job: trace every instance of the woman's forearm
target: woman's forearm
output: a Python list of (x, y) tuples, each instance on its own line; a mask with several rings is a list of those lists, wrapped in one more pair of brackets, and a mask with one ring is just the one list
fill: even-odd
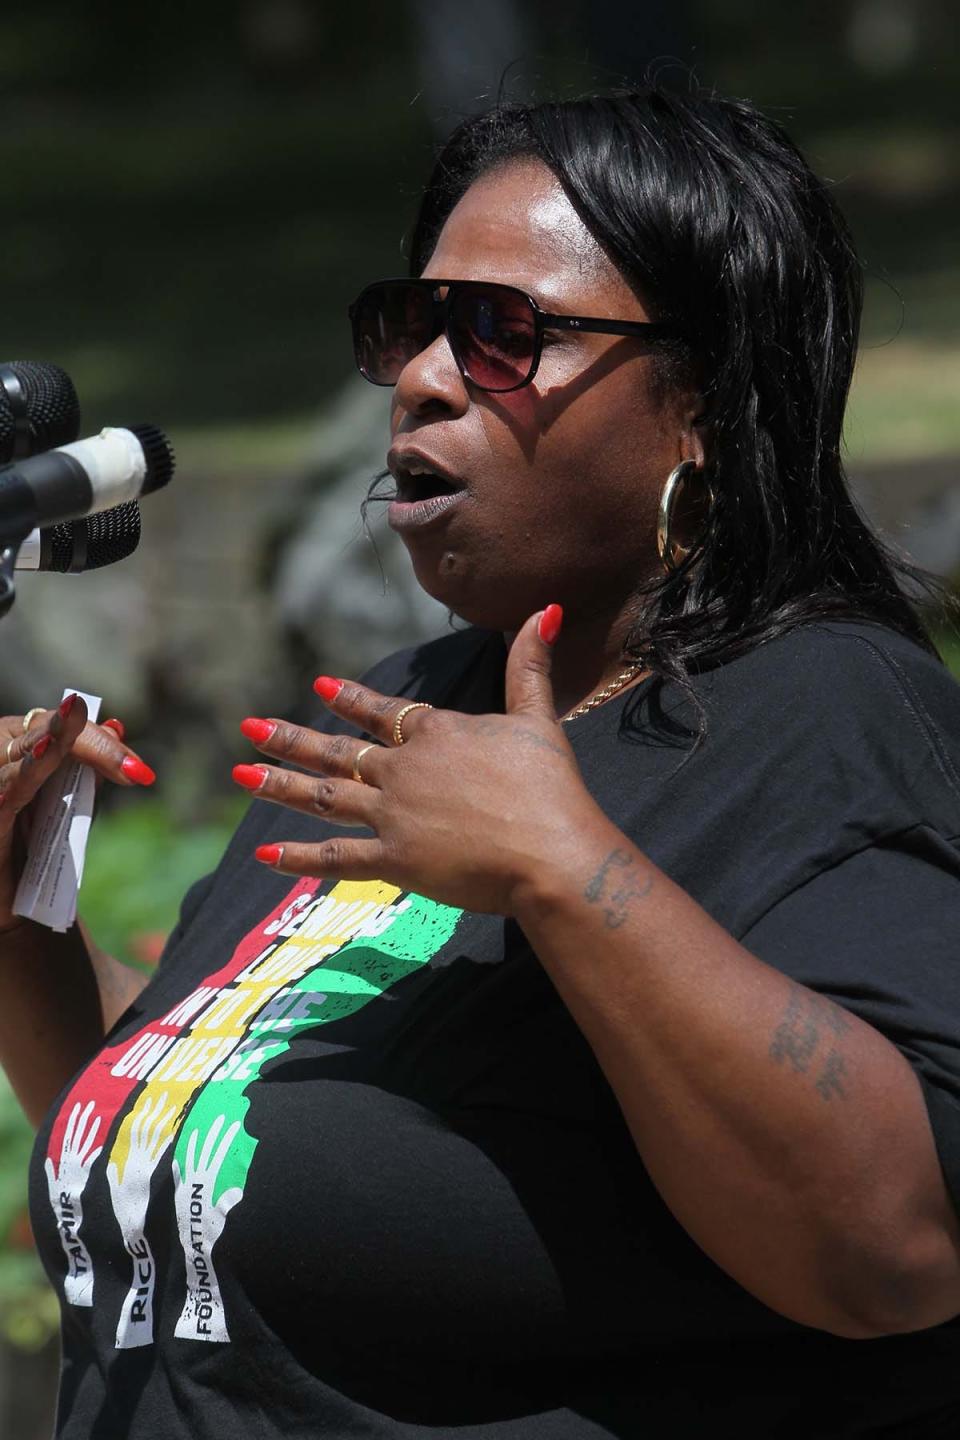
[(768, 1306), (800, 1322), (854, 1338), (925, 1327), (960, 1312), (959, 1227), (942, 1178), (920, 1086), (902, 1054), (872, 1027), (752, 956), (599, 814), (559, 865), (541, 868), (518, 894), (516, 916), (607, 1075), (650, 1176), (678, 1221), (717, 1264)]
[(24, 840), (21, 823), (40, 790), (69, 755), (92, 768), (98, 776), (124, 786), (150, 783), (153, 773), (122, 743), (114, 727), (88, 724), (85, 700), (75, 694), (25, 728), (21, 716), (0, 717), (0, 956), (0, 1061), (29, 1119), (37, 1125), (67, 1080), (98, 1049), (104, 1035), (144, 986), (146, 980), (100, 951), (77, 925), (63, 935), (16, 916), (14, 909), (17, 882), (23, 863)]
[(62, 935), (28, 921), (0, 933), (0, 1062), (30, 1122), (37, 1126), (53, 1100), (73, 1073), (97, 1051), (106, 1032), (146, 984), (146, 979), (88, 943), (79, 925)]

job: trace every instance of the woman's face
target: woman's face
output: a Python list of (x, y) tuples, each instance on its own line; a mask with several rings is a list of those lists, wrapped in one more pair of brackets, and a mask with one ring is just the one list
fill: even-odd
[[(422, 587), (464, 619), (484, 627), (515, 631), (530, 613), (553, 601), (565, 606), (565, 623), (623, 615), (639, 582), (658, 569), (654, 527), (658, 495), (669, 473), (683, 458), (699, 458), (691, 423), (696, 410), (691, 396), (661, 395), (652, 381), (653, 356), (634, 338), (546, 331), (540, 365), (532, 383), (508, 394), (487, 394), (463, 380), (443, 335), (405, 366), (393, 393), (390, 468), (432, 464), (456, 480), (463, 494), (427, 524), (398, 527)], [(540, 161), (524, 160), (499, 167), (476, 180), (449, 216), (423, 274), (429, 278), (494, 280), (524, 289), (546, 311), (624, 320), (648, 320), (643, 306), (583, 225), (553, 174)]]

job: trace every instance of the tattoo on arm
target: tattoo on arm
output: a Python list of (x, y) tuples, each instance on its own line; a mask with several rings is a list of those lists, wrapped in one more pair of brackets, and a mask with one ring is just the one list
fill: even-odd
[(842, 1082), (845, 1077), (846, 1064), (841, 1054), (835, 1049), (831, 1049), (824, 1063), (822, 1071), (816, 1082), (816, 1087), (825, 1100), (830, 1100), (834, 1094), (845, 1099), (847, 1093), (844, 1088)]
[(619, 928), (627, 918), (631, 901), (644, 899), (652, 889), (652, 877), (636, 873), (636, 859), (629, 852), (621, 848), (616, 848), (610, 852), (585, 888), (583, 897), (591, 904), (604, 904), (604, 920), (607, 928)]
[[(823, 997), (793, 984), (782, 1016), (773, 1034), (769, 1048), (770, 1057), (778, 1064), (788, 1063), (796, 1073), (807, 1073), (812, 1067), (818, 1071), (815, 1087), (825, 1101), (835, 1097), (846, 1099), (847, 1066), (838, 1045), (840, 1039), (852, 1026), (842, 1009)], [(821, 1040), (824, 1035), (830, 1047), (825, 1056), (821, 1048)]]

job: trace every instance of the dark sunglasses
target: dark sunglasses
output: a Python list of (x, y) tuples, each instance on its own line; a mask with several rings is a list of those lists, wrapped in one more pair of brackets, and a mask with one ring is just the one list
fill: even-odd
[(402, 278), (378, 281), (366, 287), (350, 307), (356, 362), (362, 376), (375, 385), (394, 386), (406, 364), (444, 334), (462, 376), (481, 390), (500, 393), (516, 390), (532, 381), (540, 361), (544, 329), (641, 336), (652, 342), (681, 338), (682, 330), (670, 324), (613, 320), (546, 313), (522, 290), (500, 283)]

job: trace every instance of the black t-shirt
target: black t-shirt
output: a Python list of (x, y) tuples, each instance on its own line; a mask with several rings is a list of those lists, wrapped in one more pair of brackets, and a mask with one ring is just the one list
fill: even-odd
[[(960, 1427), (960, 1323), (873, 1341), (847, 1341), (788, 1321), (753, 1298), (701, 1253), (654, 1191), (600, 1067), (513, 920), (462, 912), (385, 884), (285, 879), (252, 859), (257, 843), (329, 834), (326, 824), (255, 800), (215, 875), (192, 890), (157, 975), (57, 1102), (39, 1136), (30, 1182), (37, 1243), (63, 1303), (64, 1371), (57, 1435), (67, 1440), (261, 1440), (368, 1437), (372, 1440), (599, 1440), (604, 1437), (954, 1436)], [(607, 815), (760, 959), (854, 1011), (900, 1047), (921, 1078), (945, 1175), (960, 1204), (960, 689), (932, 657), (877, 625), (809, 624), (695, 680), (707, 729), (697, 743), (698, 712), (676, 687), (648, 681), (566, 727), (588, 787)], [(387, 659), (368, 678), (376, 688), (476, 712), (503, 708), (503, 640), (471, 630)]]

